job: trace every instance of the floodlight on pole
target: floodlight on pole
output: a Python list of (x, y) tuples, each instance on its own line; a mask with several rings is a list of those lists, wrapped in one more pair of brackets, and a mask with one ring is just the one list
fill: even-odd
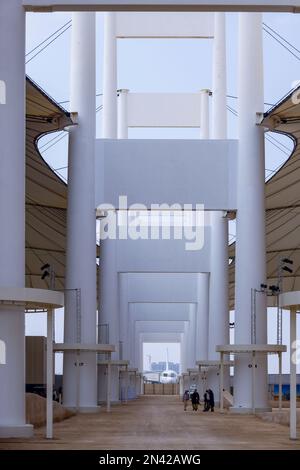
[(54, 290), (55, 288), (55, 273), (52, 267), (49, 263), (47, 263), (42, 266), (41, 265), (42, 276), (41, 274), (41, 279), (44, 280), (49, 276), (50, 280), (50, 289)]

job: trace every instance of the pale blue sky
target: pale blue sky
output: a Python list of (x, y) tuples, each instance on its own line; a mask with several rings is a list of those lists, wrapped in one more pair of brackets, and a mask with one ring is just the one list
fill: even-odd
[[(118, 88), (128, 88), (132, 91), (194, 92), (204, 88), (211, 88), (212, 83), (212, 42), (208, 40), (163, 40), (118, 40)], [(70, 29), (27, 65), (27, 74), (51, 96), (58, 101), (69, 100), (69, 69)], [(265, 102), (275, 103), (291, 89), (293, 82), (300, 79), (300, 63), (264, 32), (265, 72)], [(63, 13), (47, 14), (27, 13), (27, 52), (33, 48), (69, 20), (72, 16)], [(237, 96), (237, 44), (238, 18), (237, 14), (227, 14), (228, 42), (228, 94)], [(265, 14), (264, 21), (300, 49), (300, 38), (299, 34), (300, 16), (289, 14)], [(130, 137), (167, 138), (198, 138), (198, 130), (153, 130), (130, 130)], [(67, 139), (65, 138), (42, 155), (54, 168), (65, 167), (67, 160)], [(97, 92), (102, 93), (103, 14), (97, 14)], [(273, 170), (286, 159), (286, 155), (266, 141), (266, 168)], [(45, 318), (28, 316), (26, 324), (27, 334), (45, 334)], [(237, 138), (237, 118), (228, 112), (229, 126), (229, 137)], [(269, 328), (270, 340), (275, 341), (275, 315), (269, 311)], [(62, 341), (62, 313), (59, 313), (57, 324), (57, 340)], [(97, 116), (97, 137), (101, 136), (101, 111)], [(156, 348), (155, 355), (159, 361), (157, 353), (160, 349), (161, 361), (165, 356), (165, 347)], [(287, 138), (275, 136), (291, 149), (291, 143)], [(288, 324), (285, 318), (284, 325), (284, 336), (287, 343)], [(228, 104), (237, 110), (237, 101), (229, 98)], [(179, 361), (178, 350), (170, 360)], [(270, 372), (274, 372), (274, 360), (271, 360)], [(286, 356), (283, 368), (287, 371), (288, 363)], [(40, 145), (53, 137), (48, 135)], [(234, 225), (229, 229), (234, 235)], [(101, 105), (101, 96), (96, 102)], [(66, 177), (66, 172), (62, 169), (62, 174)], [(58, 369), (62, 367), (60, 360)]]

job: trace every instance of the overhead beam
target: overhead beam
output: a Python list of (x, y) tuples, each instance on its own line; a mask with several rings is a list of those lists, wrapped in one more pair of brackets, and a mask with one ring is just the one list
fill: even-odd
[(300, 12), (300, 0), (205, 0), (23, 0), (23, 5), (27, 11), (51, 12), (56, 11), (151, 11), (249, 11), (280, 12)]

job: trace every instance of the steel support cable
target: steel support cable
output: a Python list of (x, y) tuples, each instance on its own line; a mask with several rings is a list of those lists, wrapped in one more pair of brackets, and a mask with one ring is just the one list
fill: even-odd
[(58, 33), (67, 26), (72, 23), (72, 20), (70, 20), (62, 26), (40, 43), (28, 52), (26, 53), (25, 57), (27, 57), (30, 55), (40, 47), (44, 44), (56, 34)]
[(24, 63), (28, 64), (35, 58), (40, 54), (52, 44), (67, 31), (71, 28), (72, 25), (69, 25), (47, 44), (34, 55)]

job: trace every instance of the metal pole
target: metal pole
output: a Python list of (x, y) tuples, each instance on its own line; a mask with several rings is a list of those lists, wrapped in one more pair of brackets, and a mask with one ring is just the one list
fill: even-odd
[(47, 391), (46, 414), (46, 439), (53, 439), (53, 310), (48, 310), (47, 313)]
[(128, 401), (128, 377), (129, 379), (128, 374), (128, 368), (126, 365), (125, 378), (125, 403), (129, 402)]
[(222, 351), (220, 354), (220, 410), (222, 414), (224, 410), (223, 392), (224, 384), (224, 355)]
[(128, 139), (128, 112), (127, 105), (129, 89), (122, 89), (120, 91), (119, 89), (118, 100), (118, 139)]
[(77, 370), (76, 371), (76, 411), (79, 412), (80, 404), (80, 351), (77, 351), (76, 356), (76, 361), (75, 365)]
[(254, 326), (253, 328), (254, 320), (254, 302), (255, 304), (254, 295), (255, 291), (252, 287), (251, 290), (251, 344), (254, 344)]
[(107, 365), (107, 410), (105, 411), (110, 412), (111, 410), (111, 404), (110, 399), (111, 401), (111, 365), (110, 358)]
[(252, 354), (252, 411), (254, 415), (255, 413), (255, 351), (253, 351)]
[(282, 354), (281, 351), (278, 355), (279, 363), (279, 409), (281, 412), (282, 408)]
[(209, 132), (210, 134), (209, 125), (209, 98), (211, 93), (209, 89), (205, 89), (200, 91), (201, 97), (200, 117), (201, 115), (200, 122), (200, 138), (204, 140), (210, 139), (209, 138)]
[(297, 437), (297, 432), (296, 428), (297, 424), (297, 419), (296, 386), (296, 381), (297, 377), (296, 372), (296, 360), (295, 356), (296, 348), (296, 309), (291, 307), (290, 316), (290, 439), (295, 440)]

